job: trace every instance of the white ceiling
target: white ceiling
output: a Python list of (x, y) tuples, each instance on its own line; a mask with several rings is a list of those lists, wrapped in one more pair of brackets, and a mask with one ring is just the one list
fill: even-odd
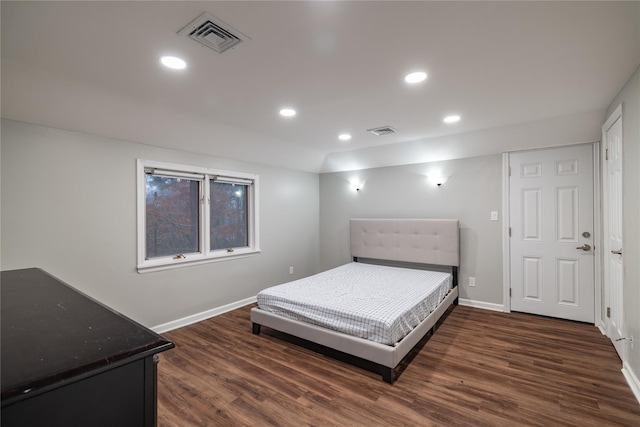
[[(640, 2), (436, 2), (362, 1), (104, 2), (2, 2), (2, 117), (182, 150), (316, 172), (389, 165), (496, 153), (509, 149), (597, 140), (605, 109), (640, 63)], [(205, 10), (252, 39), (220, 55), (176, 33)], [(187, 70), (171, 71), (159, 65), (159, 57), (166, 54), (178, 55), (188, 62)], [(429, 76), (425, 82), (410, 87), (402, 77), (413, 70), (425, 70)], [(389, 125), (399, 130), (397, 134), (377, 137), (365, 129)], [(278, 110), (284, 105), (296, 107), (298, 115), (290, 120), (279, 117)], [(458, 124), (443, 124), (443, 117), (453, 113), (463, 116)], [(348, 143), (337, 140), (338, 133), (347, 131), (354, 136)]]

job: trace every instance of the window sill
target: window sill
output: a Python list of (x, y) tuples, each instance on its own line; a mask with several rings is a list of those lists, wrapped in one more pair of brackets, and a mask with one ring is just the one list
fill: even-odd
[(261, 249), (245, 249), (241, 251), (239, 249), (234, 253), (227, 253), (206, 257), (196, 257), (177, 260), (172, 260), (164, 262), (157, 262), (152, 264), (140, 265), (137, 266), (137, 272), (141, 274), (191, 266), (204, 264), (208, 263), (226, 261), (245, 258), (261, 253)]

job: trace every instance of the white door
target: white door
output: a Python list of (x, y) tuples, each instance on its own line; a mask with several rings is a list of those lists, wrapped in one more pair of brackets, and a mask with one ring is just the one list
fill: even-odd
[(612, 341), (621, 358), (623, 358), (622, 352), (623, 342), (615, 340), (623, 337), (623, 297), (622, 212), (622, 126), (621, 111), (617, 110), (603, 127), (603, 136), (605, 155), (603, 176), (604, 200), (604, 241), (605, 245), (604, 262), (604, 300), (606, 309), (605, 316), (605, 322), (607, 334)]
[(511, 234), (510, 249), (511, 291), (511, 310), (593, 323), (594, 317), (593, 183), (593, 162), (592, 145), (586, 144), (567, 147), (515, 153), (510, 154), (510, 220)]

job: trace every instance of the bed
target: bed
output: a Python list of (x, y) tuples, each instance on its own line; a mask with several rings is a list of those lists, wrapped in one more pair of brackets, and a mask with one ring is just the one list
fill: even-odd
[[(350, 241), (352, 262), (307, 278), (265, 289), (258, 294), (258, 306), (250, 310), (254, 334), (259, 334), (262, 325), (377, 364), (384, 381), (390, 383), (394, 381), (394, 369), (413, 348), (435, 325), (451, 304), (457, 304), (458, 294), (457, 281), (459, 262), (459, 232), (458, 219), (351, 219), (350, 224)], [(408, 300), (402, 295), (412, 295)], [(371, 302), (378, 305), (371, 308)]]

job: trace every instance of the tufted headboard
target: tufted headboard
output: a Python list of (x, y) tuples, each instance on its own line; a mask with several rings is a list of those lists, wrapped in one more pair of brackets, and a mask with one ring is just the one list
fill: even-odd
[(459, 221), (455, 219), (350, 219), (350, 234), (351, 256), (357, 257), (428, 264), (450, 266), (459, 266)]

